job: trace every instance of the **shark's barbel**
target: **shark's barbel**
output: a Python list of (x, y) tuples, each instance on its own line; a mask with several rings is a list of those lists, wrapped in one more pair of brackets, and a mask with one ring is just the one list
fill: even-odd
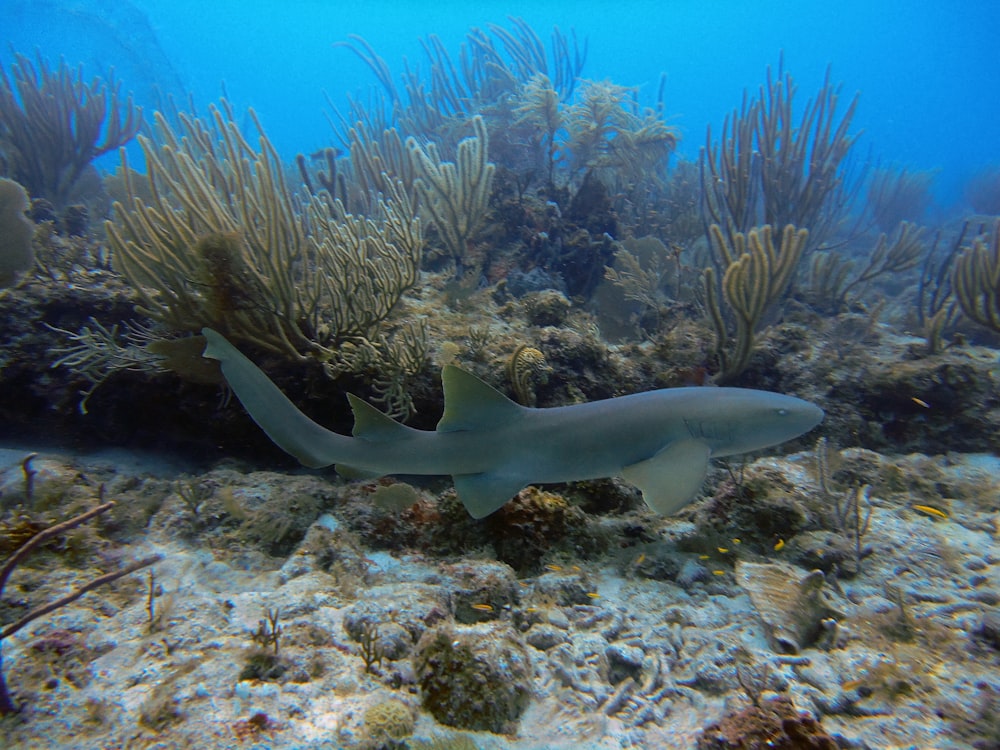
[(809, 431), (824, 419), (821, 408), (791, 396), (749, 389), (701, 387), (658, 390), (576, 405), (540, 409), (521, 406), (469, 373), (450, 365), (442, 370), (445, 411), (434, 433), (401, 425), (357, 397), (348, 395), (356, 419), (352, 438), (322, 428), (297, 409), (266, 375), (216, 331), (204, 328), (207, 345), (203, 356), (220, 361), (224, 377), (253, 419), (277, 445), (307, 466), (316, 468), (335, 464), (344, 475), (374, 477), (390, 474), (452, 475), (460, 498), (472, 516), (479, 519), (495, 511), (527, 485), (620, 476), (640, 489), (648, 505), (664, 515), (680, 509), (694, 497), (706, 476), (709, 458), (742, 453), (778, 444)]

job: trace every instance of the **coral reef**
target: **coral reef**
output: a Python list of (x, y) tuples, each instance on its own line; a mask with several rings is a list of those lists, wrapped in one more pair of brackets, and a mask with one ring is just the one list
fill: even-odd
[[(431, 35), (400, 79), (361, 37), (345, 45), (371, 69), (386, 97), (356, 97), (330, 117), (337, 139), (286, 163), (250, 111), (244, 123), (228, 104), (157, 112), (141, 143), (144, 161), (102, 176), (88, 164), (95, 151), (132, 137), (140, 117), (111, 79), (86, 86), (72, 68), (17, 58), (0, 83), (0, 122), (0, 170), (30, 189), (0, 180), (0, 254), (0, 314), (7, 323), (0, 353), (0, 419), (7, 444), (33, 447), (0, 454), (0, 557), (18, 563), (0, 570), (0, 637), (10, 694), (0, 693), (4, 747), (435, 748), (510, 750), (624, 747), (676, 748), (993, 747), (1000, 736), (997, 511), (1000, 437), (996, 216), (944, 215), (928, 202), (931, 174), (906, 168), (852, 171), (857, 97), (843, 100), (828, 75), (804, 107), (782, 66), (707, 140), (699, 162), (675, 161), (678, 134), (660, 91), (582, 76), (586, 42), (555, 29), (548, 45), (522, 20), (471, 30), (458, 51)], [(673, 517), (654, 516), (623, 477), (524, 489), (488, 518), (472, 519), (447, 479), (408, 477), (351, 480), (292, 466), (220, 392), (218, 367), (201, 357), (205, 324), (233, 337), (320, 424), (346, 435), (353, 419), (345, 390), (431, 431), (442, 415), (440, 365), (458, 365), (525, 405), (547, 409), (665, 387), (699, 387), (721, 382), (802, 396), (826, 410), (822, 430), (762, 455), (714, 459), (700, 498)], [(43, 188), (18, 176), (13, 131), (56, 110), (78, 114), (34, 143), (52, 148)], [(975, 208), (996, 215), (996, 169), (987, 169), (968, 186)], [(154, 575), (109, 580), (94, 571), (128, 571), (131, 560), (158, 560)], [(57, 520), (90, 514), (96, 521), (52, 534)], [(102, 596), (75, 596), (103, 580)]]

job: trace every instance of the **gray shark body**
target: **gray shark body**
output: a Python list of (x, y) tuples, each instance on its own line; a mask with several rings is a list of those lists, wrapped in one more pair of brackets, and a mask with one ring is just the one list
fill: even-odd
[(276, 444), (305, 465), (316, 468), (335, 464), (343, 475), (374, 477), (389, 474), (452, 475), (461, 500), (473, 517), (481, 518), (495, 511), (528, 484), (564, 482), (618, 476), (639, 487), (647, 504), (660, 513), (672, 513), (693, 499), (706, 476), (709, 458), (741, 453), (775, 445), (809, 431), (823, 419), (822, 409), (798, 398), (750, 389), (703, 387), (658, 390), (577, 405), (540, 409), (520, 406), (484, 382), (457, 367), (447, 366), (441, 371), (446, 410), (435, 432), (414, 429), (394, 421), (362, 400), (349, 396), (356, 419), (352, 438), (324, 429), (298, 410), (260, 370), (216, 331), (204, 329), (208, 343), (203, 356), (219, 360), (226, 380), (254, 420)]

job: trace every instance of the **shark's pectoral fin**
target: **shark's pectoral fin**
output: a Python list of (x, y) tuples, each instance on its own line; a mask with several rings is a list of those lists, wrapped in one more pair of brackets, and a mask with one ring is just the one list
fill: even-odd
[(672, 443), (648, 459), (626, 467), (622, 471), (623, 478), (641, 490), (645, 501), (652, 509), (662, 514), (671, 514), (687, 504), (699, 490), (706, 476), (711, 450), (705, 443), (695, 440), (680, 440)]
[(480, 519), (496, 511), (528, 484), (524, 479), (490, 473), (455, 475), (453, 479), (459, 498), (473, 518)]

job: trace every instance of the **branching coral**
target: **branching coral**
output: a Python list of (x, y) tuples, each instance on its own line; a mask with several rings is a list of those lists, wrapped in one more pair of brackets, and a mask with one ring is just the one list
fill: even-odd
[(457, 65), (439, 37), (431, 35), (420, 40), (427, 59), (429, 75), (425, 80), (419, 69), (407, 67), (402, 77), (404, 93), (396, 86), (389, 66), (363, 37), (354, 35), (337, 45), (349, 49), (371, 68), (385, 92), (394, 117), (407, 132), (430, 134), (445, 127), (449, 121), (467, 118), (512, 96), (517, 89), (539, 73), (548, 77), (561, 100), (571, 95), (586, 59), (586, 42), (581, 47), (572, 31), (568, 36), (557, 28), (553, 29), (549, 54), (533, 29), (523, 19), (513, 18), (511, 30), (492, 23), (486, 31), (475, 27), (467, 34)]
[(457, 163), (443, 162), (436, 146), (431, 143), (424, 149), (411, 137), (407, 143), (418, 177), (415, 186), (423, 207), (430, 215), (440, 235), (449, 256), (454, 260), (460, 272), (467, 250), (468, 241), (484, 218), (496, 166), (488, 162), (488, 136), (483, 118), (477, 116), (471, 120), (475, 135), (462, 141), (458, 148)]
[(925, 248), (923, 229), (908, 222), (901, 222), (892, 236), (883, 232), (866, 258), (862, 268), (855, 272), (855, 263), (834, 252), (817, 253), (813, 258), (810, 268), (810, 291), (817, 301), (827, 302), (834, 309), (844, 308), (852, 291), (864, 288), (877, 277), (902, 273), (916, 267), (922, 260)]
[(839, 88), (830, 82), (829, 70), (816, 97), (807, 104), (796, 123), (793, 105), (795, 87), (791, 77), (780, 68), (773, 79), (770, 70), (756, 100), (745, 95), (741, 110), (726, 117), (719, 143), (713, 143), (710, 129), (701, 160), (703, 195), (703, 213), (707, 223), (720, 225), (730, 241), (736, 233), (745, 233), (755, 226), (770, 224), (777, 227), (792, 224), (809, 229), (813, 246), (820, 244), (847, 213), (859, 185), (845, 179), (842, 166), (856, 139), (849, 131), (858, 100), (855, 95), (842, 114), (838, 114)]
[(955, 295), (963, 312), (973, 321), (994, 331), (1000, 332), (1000, 221), (996, 221), (990, 238), (976, 237), (972, 247), (964, 252), (956, 259), (952, 279)]
[(867, 194), (867, 209), (878, 228), (887, 233), (904, 221), (916, 222), (921, 220), (932, 201), (931, 189), (935, 174), (931, 171), (911, 171), (904, 168), (885, 168), (874, 171), (869, 184)]
[[(156, 119), (160, 143), (140, 137), (148, 168), (152, 197), (149, 203), (142, 202), (126, 164), (124, 171), (130, 204), (115, 203), (116, 220), (106, 224), (115, 266), (131, 282), (140, 298), (139, 311), (174, 333), (197, 332), (204, 326), (215, 327), (233, 338), (302, 362), (310, 356), (320, 360), (332, 375), (378, 369), (383, 356), (398, 364), (422, 366), (419, 326), (395, 344), (387, 339), (382, 328), (403, 293), (417, 281), (422, 245), (420, 222), (403, 188), (396, 182), (386, 181), (386, 194), (373, 197), (370, 216), (348, 213), (343, 204), (324, 191), (301, 204), (287, 186), (279, 157), (251, 111), (252, 118), (260, 134), (256, 149), (246, 140), (224, 102), (222, 110), (213, 106), (209, 122), (181, 114), (182, 132), (176, 133), (158, 112)], [(399, 356), (399, 346), (412, 348)]]
[[(720, 225), (712, 225), (710, 232), (714, 250), (723, 260), (725, 271), (721, 284), (722, 294), (727, 306), (725, 312), (720, 305), (714, 268), (706, 269), (704, 276), (706, 303), (716, 334), (716, 351), (722, 368), (716, 380), (723, 382), (731, 381), (745, 369), (751, 357), (756, 339), (756, 331), (768, 310), (786, 290), (805, 248), (808, 232), (789, 224), (784, 227), (779, 248), (774, 245), (771, 225), (735, 235), (731, 244), (726, 239)], [(734, 320), (733, 347), (728, 346), (730, 335), (726, 319), (728, 313)]]
[(74, 187), (94, 159), (126, 143), (134, 137), (142, 125), (141, 109), (134, 107), (130, 96), (123, 102), (120, 96), (120, 86), (111, 74), (107, 82), (97, 77), (89, 85), (83, 81), (82, 70), (73, 72), (64, 61), (53, 71), (39, 58), (36, 65), (23, 55), (16, 55), (9, 74), (0, 67), (0, 172), (22, 184), (34, 198), (46, 198), (57, 206), (64, 206), (70, 198)]
[(668, 160), (677, 143), (677, 134), (665, 124), (658, 114), (650, 110), (640, 114), (632, 89), (607, 82), (588, 81), (583, 86), (578, 101), (568, 108), (565, 115), (565, 124), (568, 134), (567, 149), (577, 170), (596, 169), (612, 169), (624, 182), (632, 183), (650, 175), (656, 176), (659, 169), (665, 175)]
[(554, 175), (555, 159), (557, 148), (556, 137), (563, 124), (559, 96), (546, 75), (539, 73), (527, 81), (521, 92), (522, 104), (514, 110), (518, 118), (515, 124), (528, 124), (537, 129), (546, 148), (547, 158), (547, 178), (549, 183), (553, 183)]

